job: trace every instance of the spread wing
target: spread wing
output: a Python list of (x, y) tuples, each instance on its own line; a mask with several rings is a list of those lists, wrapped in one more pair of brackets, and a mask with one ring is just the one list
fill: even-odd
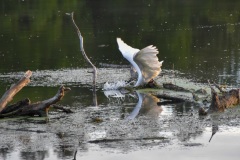
[(141, 50), (134, 48), (133, 48), (122, 41), (121, 38), (117, 38), (117, 42), (119, 47), (119, 49), (124, 57), (125, 57), (129, 62), (131, 58), (132, 60), (133, 55)]
[(143, 78), (144, 76), (144, 80), (146, 83), (148, 82), (152, 79), (159, 75), (160, 71), (161, 73), (161, 68), (163, 61), (159, 62), (157, 55), (159, 53), (156, 47), (155, 47), (151, 45), (144, 48), (135, 54), (133, 59), (139, 67), (142, 72)]

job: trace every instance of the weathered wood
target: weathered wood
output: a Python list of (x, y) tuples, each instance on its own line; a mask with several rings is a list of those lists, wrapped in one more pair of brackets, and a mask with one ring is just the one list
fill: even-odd
[(33, 116), (37, 115), (40, 116), (44, 116), (48, 114), (48, 110), (50, 107), (52, 105), (56, 103), (61, 100), (64, 96), (66, 91), (69, 91), (70, 89), (71, 88), (66, 88), (63, 86), (61, 86), (58, 90), (56, 94), (56, 95), (49, 99), (31, 104), (30, 101), (31, 100), (25, 100), (24, 102), (20, 101), (13, 105), (14, 107), (10, 107), (15, 109), (6, 110), (2, 113), (0, 114), (0, 118), (16, 116)]
[(9, 113), (20, 109), (24, 106), (29, 105), (30, 105), (31, 102), (30, 101), (27, 97), (26, 99), (20, 101), (14, 104), (8, 106), (3, 109), (0, 113), (3, 114)]
[(84, 49), (83, 42), (83, 38), (79, 29), (76, 23), (75, 22), (74, 18), (74, 14), (72, 11), (71, 15), (72, 21), (76, 29), (80, 42), (80, 51), (81, 51), (83, 56), (92, 67), (93, 69), (93, 85), (96, 86), (96, 84), (97, 70), (95, 66), (90, 60), (87, 56)]
[(5, 93), (0, 100), (0, 112), (5, 108), (8, 103), (12, 100), (16, 93), (17, 93), (25, 86), (30, 82), (30, 78), (32, 74), (32, 73), (29, 69), (22, 78), (15, 84), (11, 86), (9, 90), (5, 92)]
[(69, 91), (70, 89), (71, 88), (66, 88), (63, 86), (61, 86), (58, 90), (56, 94), (56, 95), (49, 99), (39, 102), (32, 104), (28, 105), (30, 106), (24, 106), (26, 107), (22, 108), (21, 113), (20, 111), (17, 115), (23, 116), (27, 115), (32, 116), (36, 115), (43, 116), (48, 114), (48, 110), (50, 106), (56, 103), (61, 100), (64, 96), (65, 95), (65, 91)]
[(69, 15), (71, 15), (71, 18), (74, 25), (76, 29), (80, 42), (80, 51), (81, 51), (83, 56), (86, 60), (92, 67), (93, 69), (92, 74), (93, 72), (93, 105), (95, 106), (99, 105), (97, 103), (96, 88), (96, 84), (97, 72), (97, 68), (95, 66), (90, 60), (85, 52), (83, 44), (83, 38), (81, 34), (80, 30), (75, 22), (74, 18), (74, 14), (73, 12)]

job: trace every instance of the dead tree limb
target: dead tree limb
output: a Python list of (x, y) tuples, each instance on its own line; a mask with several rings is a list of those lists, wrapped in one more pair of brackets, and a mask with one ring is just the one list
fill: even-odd
[(74, 14), (72, 11), (71, 15), (72, 21), (76, 29), (80, 42), (80, 51), (81, 51), (83, 56), (92, 67), (93, 69), (93, 84), (95, 87), (96, 83), (97, 70), (96, 67), (94, 65), (87, 56), (84, 49), (83, 44), (83, 38), (79, 29), (74, 20)]
[(71, 13), (71, 18), (74, 25), (76, 29), (80, 42), (80, 51), (81, 51), (83, 56), (92, 67), (93, 69), (93, 105), (97, 106), (97, 102), (96, 89), (96, 84), (97, 70), (95, 66), (90, 60), (87, 56), (84, 49), (83, 44), (83, 38), (81, 34), (80, 30), (76, 24), (74, 20), (74, 12)]
[(3, 109), (0, 113), (1, 114), (5, 114), (13, 112), (18, 110), (23, 106), (30, 105), (31, 102), (30, 101), (27, 97), (26, 99), (19, 101), (16, 103), (8, 106)]
[(33, 116), (37, 115), (40, 116), (44, 116), (48, 114), (48, 110), (50, 107), (52, 105), (56, 103), (61, 100), (64, 96), (66, 91), (69, 91), (70, 89), (71, 88), (66, 88), (63, 86), (61, 86), (58, 90), (55, 96), (46, 100), (39, 102), (38, 102), (31, 104), (30, 100), (27, 99), (22, 102), (18, 102), (12, 106), (15, 106), (10, 108), (13, 108), (9, 110), (7, 110), (7, 109), (0, 113), (0, 118), (16, 116)]
[(7, 91), (5, 93), (0, 100), (0, 113), (13, 98), (15, 95), (17, 93), (25, 86), (30, 82), (30, 78), (32, 74), (32, 73), (29, 69), (25, 74), (16, 84), (12, 85), (10, 89)]

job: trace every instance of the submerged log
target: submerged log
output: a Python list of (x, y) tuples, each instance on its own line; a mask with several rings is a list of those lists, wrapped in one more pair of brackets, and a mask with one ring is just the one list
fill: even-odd
[(11, 86), (9, 90), (5, 92), (5, 93), (0, 100), (0, 114), (1, 112), (6, 106), (20, 90), (30, 82), (30, 78), (32, 74), (32, 73), (29, 69), (22, 78), (15, 84)]
[(16, 103), (8, 106), (7, 105), (20, 90), (30, 82), (30, 78), (32, 74), (32, 72), (31, 71), (27, 71), (23, 77), (15, 84), (8, 90), (6, 91), (0, 100), (0, 118), (18, 116), (31, 116), (38, 115), (40, 116), (47, 115), (49, 107), (54, 104), (61, 100), (64, 96), (66, 91), (70, 91), (70, 88), (66, 88), (63, 86), (60, 87), (57, 92), (55, 96), (46, 100), (38, 102), (31, 104), (31, 101), (27, 98)]
[(26, 99), (19, 101), (17, 103), (10, 105), (5, 108), (0, 112), (1, 114), (5, 114), (16, 111), (17, 110), (18, 110), (23, 106), (30, 105), (31, 102), (30, 101), (27, 97)]
[(188, 101), (187, 99), (182, 99), (184, 98), (170, 96), (165, 94), (160, 94), (162, 95), (159, 94), (155, 96), (158, 98), (163, 99), (170, 101), (174, 103), (180, 103)]
[(171, 83), (163, 83), (163, 88), (176, 91), (185, 92), (191, 92), (189, 90), (179, 86), (175, 85)]
[(61, 86), (58, 90), (55, 96), (46, 100), (38, 102), (31, 104), (30, 100), (28, 99), (26, 99), (22, 101), (17, 102), (17, 103), (10, 106), (3, 110), (0, 114), (0, 118), (18, 116), (33, 116), (37, 115), (40, 116), (44, 116), (48, 115), (48, 111), (51, 105), (55, 104), (56, 103), (62, 99), (65, 94), (65, 92), (70, 90), (70, 88), (66, 88), (63, 86)]

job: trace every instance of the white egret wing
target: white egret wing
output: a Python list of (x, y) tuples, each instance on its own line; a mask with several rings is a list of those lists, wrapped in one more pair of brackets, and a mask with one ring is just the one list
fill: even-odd
[(159, 62), (157, 55), (159, 53), (156, 47), (151, 45), (144, 48), (135, 54), (133, 59), (135, 62), (139, 67), (142, 73), (144, 80), (146, 83), (150, 81), (152, 79), (159, 75), (160, 71), (161, 73), (161, 68), (163, 61)]
[(132, 58), (133, 60), (133, 55), (141, 50), (134, 48), (133, 48), (122, 41), (121, 38), (117, 38), (117, 42), (119, 47), (119, 49), (124, 57), (129, 61), (131, 61)]

